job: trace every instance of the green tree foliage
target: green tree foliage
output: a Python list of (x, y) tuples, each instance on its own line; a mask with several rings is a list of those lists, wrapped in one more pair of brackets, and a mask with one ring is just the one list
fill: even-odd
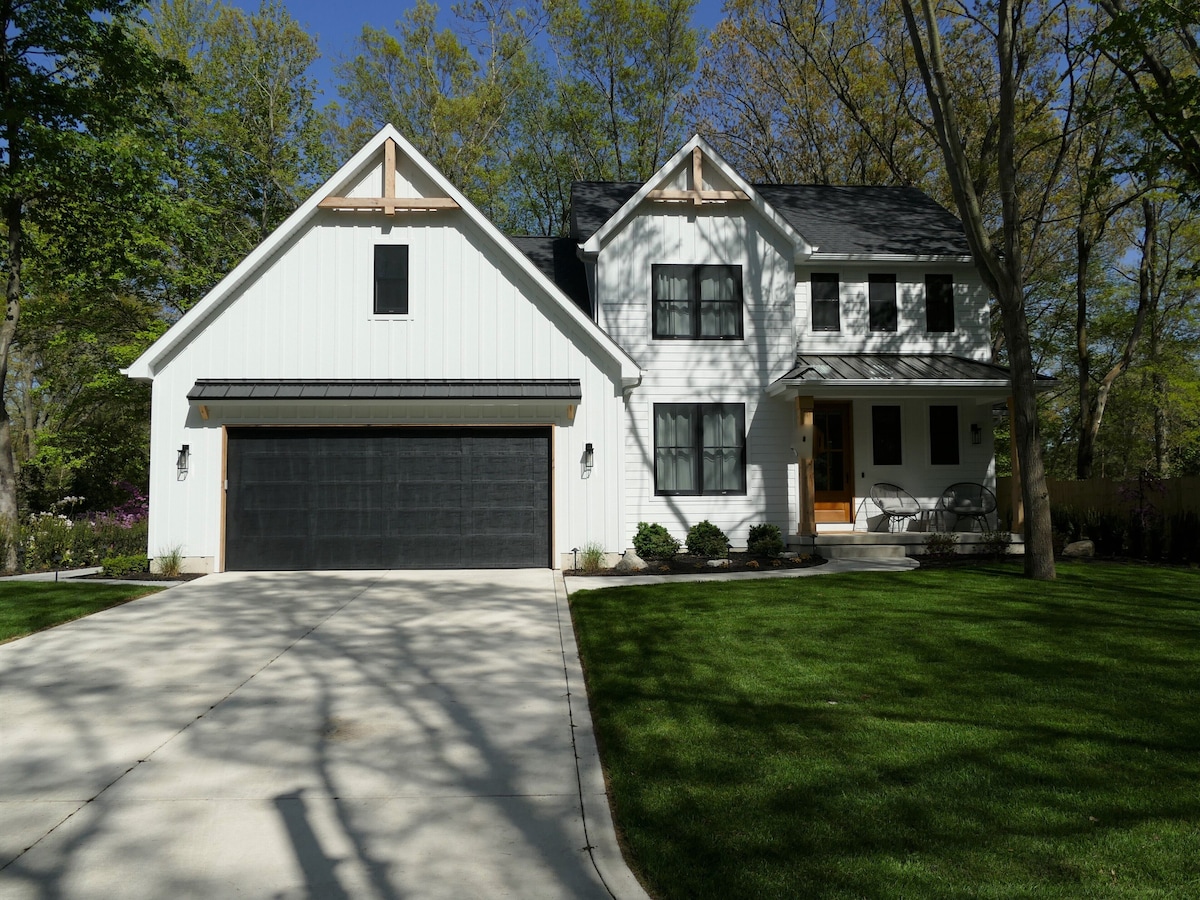
[[(14, 344), (28, 288), (24, 282), (27, 254), (34, 265), (37, 246), (58, 247), (62, 255), (74, 254), (93, 259), (102, 254), (86, 244), (85, 225), (108, 224), (116, 230), (100, 240), (120, 240), (124, 229), (139, 226), (120, 223), (138, 216), (145, 187), (158, 177), (153, 167), (147, 168), (136, 148), (155, 107), (154, 97), (174, 71), (140, 36), (136, 24), (143, 5), (135, 0), (60, 0), (51, 4), (37, 0), (11, 0), (0, 5), (0, 110), (4, 110), (0, 140), (0, 199), (6, 243), (2, 266), (6, 279), (6, 315), (0, 327), (0, 380), (7, 385)], [(17, 482), (9, 416), (6, 404), (0, 406), (0, 520), (14, 521), (17, 513)], [(31, 234), (38, 234), (38, 244), (31, 247)]]
[(834, 4), (825, 0), (731, 0), (702, 54), (700, 73), (688, 103), (701, 128), (753, 179), (785, 183), (856, 184), (913, 184), (937, 191), (937, 146), (928, 130), (924, 94), (901, 14), (895, 4), (873, 0)]
[(683, 116), (677, 102), (690, 83), (698, 62), (699, 33), (690, 22), (697, 0), (594, 0), (585, 7), (579, 0), (550, 0), (550, 39), (559, 63), (558, 98), (569, 147), (584, 163), (591, 179), (642, 181), (650, 177), (686, 138)]
[(307, 72), (318, 55), (316, 43), (276, 0), (264, 0), (254, 14), (208, 0), (161, 0), (152, 12), (146, 27), (156, 49), (185, 68), (190, 77), (171, 91), (171, 114), (161, 122), (161, 139), (169, 158), (164, 175), (173, 200), (161, 223), (169, 232), (167, 251), (159, 271), (164, 308), (185, 312), (291, 213), (333, 169), (334, 158), (324, 136), (326, 121), (315, 108), (316, 82)]
[(354, 149), (386, 122), (391, 122), (486, 214), (508, 231), (561, 234), (567, 230), (570, 184), (574, 180), (646, 179), (686, 137), (678, 99), (694, 74), (700, 33), (689, 23), (695, 0), (602, 0), (585, 7), (575, 0), (521, 4), (508, 0), (480, 0), (451, 7), (448, 26), (439, 27), (439, 9), (427, 0), (421, 0), (397, 22), (393, 31), (366, 26), (359, 39), (359, 55), (337, 68), (341, 79), (335, 134), (344, 154)]
[(1159, 139), (1144, 142), (1139, 167), (1146, 172), (1164, 164), (1183, 173), (1193, 193), (1200, 190), (1200, 14), (1194, 2), (1173, 2), (1169, 0), (1097, 0), (1097, 6), (1107, 18), (1095, 42), (1125, 76), (1128, 102), (1144, 116), (1150, 133)]
[(529, 54), (535, 25), (533, 11), (505, 0), (476, 2), (455, 8), (456, 30), (438, 27), (438, 8), (427, 0), (420, 0), (396, 23), (395, 33), (365, 25), (359, 40), (359, 55), (338, 66), (340, 103), (336, 132), (344, 155), (360, 146), (385, 123), (393, 123), (413, 145), (483, 210), (502, 225), (507, 219), (508, 181), (505, 154), (512, 122), (512, 98), (521, 93), (537, 70)]

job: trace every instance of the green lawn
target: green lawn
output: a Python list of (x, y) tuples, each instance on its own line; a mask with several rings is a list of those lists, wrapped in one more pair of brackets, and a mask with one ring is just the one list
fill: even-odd
[(161, 588), (130, 585), (116, 585), (90, 582), (32, 582), (0, 581), (0, 643), (30, 634), (158, 591)]
[(1055, 584), (1029, 582), (1007, 563), (983, 567), (720, 583), (620, 587), (571, 595), (571, 603), (618, 825), (635, 869), (656, 896), (664, 898), (959, 898), (1200, 897), (1200, 572), (1131, 565), (1062, 563)]

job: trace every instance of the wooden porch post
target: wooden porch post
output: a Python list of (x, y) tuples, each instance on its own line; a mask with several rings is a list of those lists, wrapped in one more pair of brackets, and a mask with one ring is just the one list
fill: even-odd
[(1010, 482), (1011, 508), (1012, 517), (1011, 530), (1014, 534), (1024, 534), (1024, 514), (1021, 473), (1016, 434), (1013, 399), (1010, 395), (1007, 401), (1010, 431), (1010, 448), (1012, 476)]
[(815, 506), (815, 493), (812, 428), (814, 424), (814, 398), (810, 396), (797, 397), (796, 406), (796, 426), (804, 427), (808, 437), (808, 447), (804, 449), (797, 445), (800, 519), (798, 526), (798, 535), (816, 535)]

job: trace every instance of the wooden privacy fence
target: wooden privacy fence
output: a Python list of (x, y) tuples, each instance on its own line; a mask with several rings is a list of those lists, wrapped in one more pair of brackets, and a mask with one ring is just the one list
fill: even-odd
[[(1187, 512), (1200, 513), (1200, 477), (1193, 476), (1143, 482), (1102, 479), (1079, 481), (1047, 479), (1047, 483), (1052, 509), (1093, 510), (1100, 513), (1127, 513), (1133, 509), (1150, 507), (1166, 517)], [(998, 509), (1001, 523), (1010, 521), (1011, 499), (1011, 477), (999, 477), (997, 483)]]

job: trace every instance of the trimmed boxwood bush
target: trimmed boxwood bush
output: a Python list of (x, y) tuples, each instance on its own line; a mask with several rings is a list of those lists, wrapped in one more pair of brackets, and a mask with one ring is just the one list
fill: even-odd
[(727, 537), (723, 531), (708, 520), (704, 520), (689, 529), (686, 539), (686, 545), (689, 553), (699, 556), (712, 557), (727, 557), (729, 543)]
[(750, 527), (747, 549), (750, 554), (757, 556), (777, 557), (783, 552), (784, 545), (779, 527), (771, 524), (761, 524)]
[(132, 574), (148, 572), (149, 568), (149, 561), (147, 557), (133, 555), (129, 556), (117, 556), (105, 558), (102, 563), (103, 573), (106, 577), (121, 578)]
[(665, 527), (659, 524), (640, 522), (633, 543), (634, 548), (639, 557), (645, 560), (665, 560), (674, 557), (680, 549), (680, 543), (672, 537)]

